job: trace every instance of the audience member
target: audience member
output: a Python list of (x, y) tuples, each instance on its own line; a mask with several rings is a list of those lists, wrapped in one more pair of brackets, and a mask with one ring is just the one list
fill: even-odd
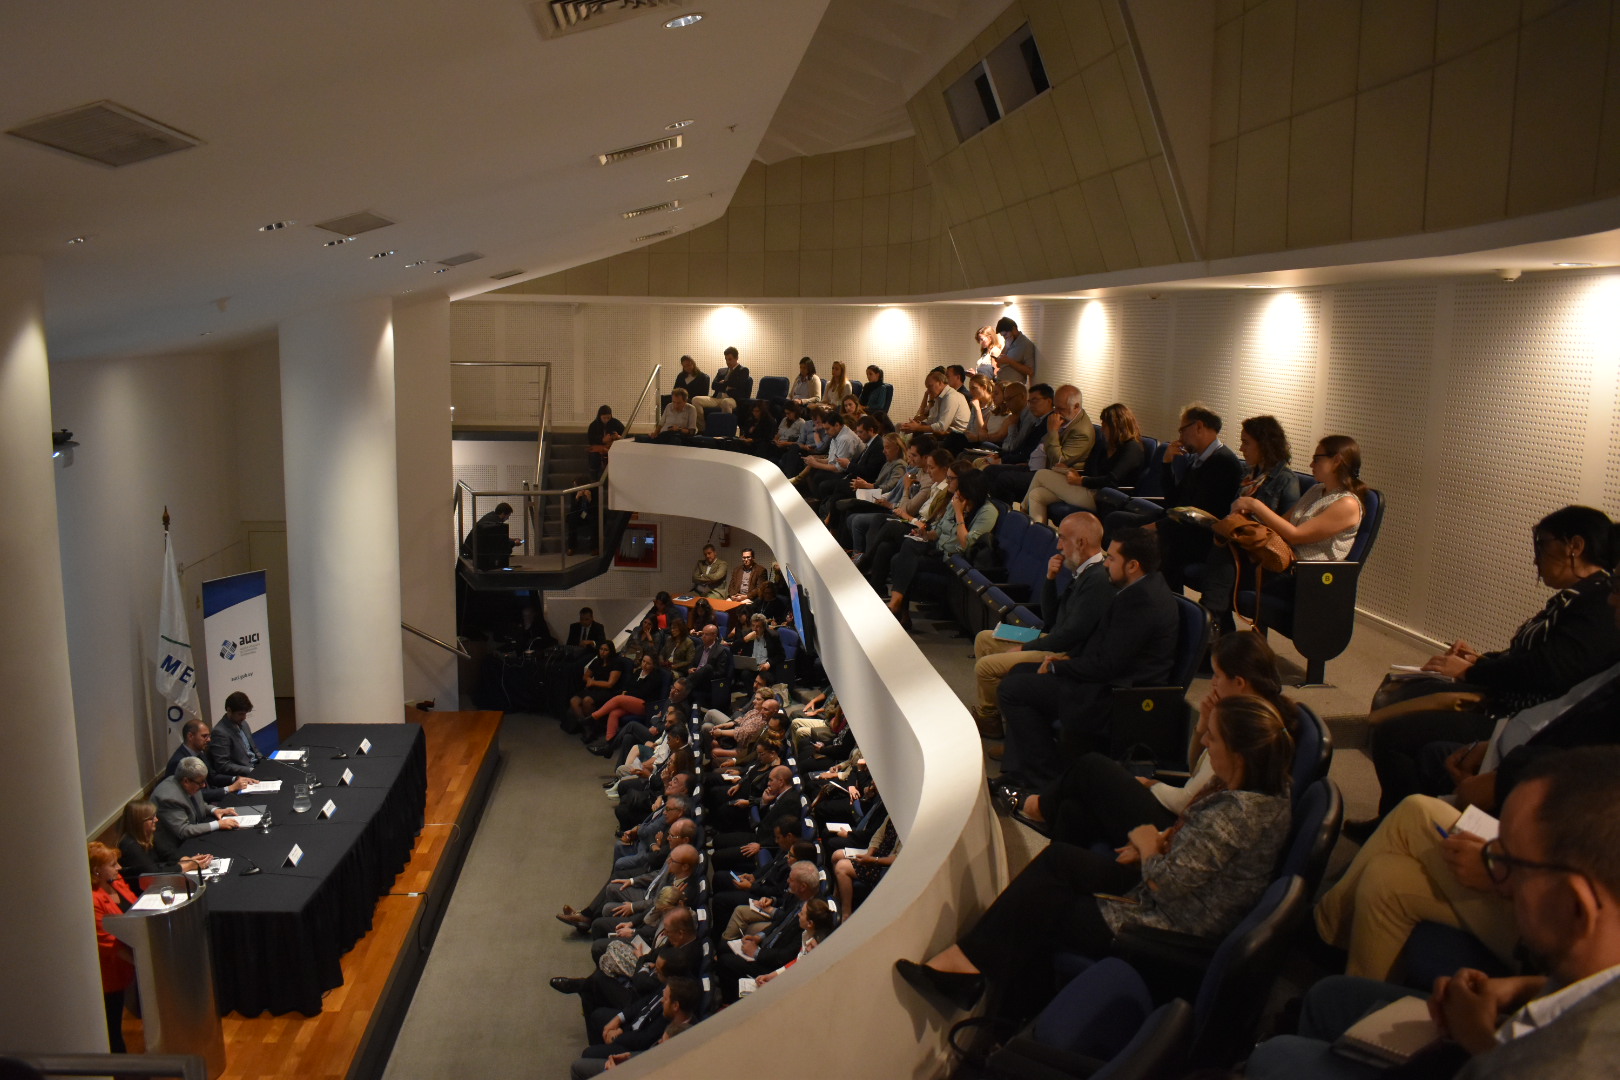
[(701, 427), (704, 411), (711, 409), (718, 409), (723, 412), (734, 412), (738, 398), (749, 396), (742, 389), (745, 385), (750, 388), (752, 384), (748, 368), (739, 365), (739, 351), (734, 347), (727, 347), (723, 352), (724, 365), (711, 380), (708, 396), (693, 397), (691, 404), (698, 410), (698, 422)]
[(950, 433), (965, 434), (968, 426), (969, 412), (967, 401), (962, 395), (948, 392), (947, 378), (943, 372), (935, 371), (929, 373), (925, 380), (929, 404), (925, 418), (902, 423), (899, 427), (902, 432), (929, 432), (941, 439)]
[[(1218, 518), (1231, 511), (1243, 470), (1237, 456), (1218, 439), (1222, 423), (1220, 416), (1199, 403), (1187, 406), (1181, 414), (1176, 439), (1165, 446), (1162, 469), (1165, 508), (1192, 506)], [(1160, 538), (1164, 578), (1173, 591), (1182, 591), (1185, 566), (1206, 562), (1213, 544), (1213, 533), (1207, 529), (1169, 519), (1157, 520), (1158, 512), (1146, 516), (1130, 509), (1110, 513), (1105, 520), (1107, 535), (1116, 535), (1120, 529), (1153, 523)], [(1173, 464), (1184, 455), (1190, 460), (1184, 472), (1178, 473)]]
[(866, 380), (860, 390), (860, 403), (866, 409), (888, 408), (892, 388), (884, 381), (885, 375), (884, 370), (876, 365), (868, 365), (865, 370)]
[(684, 619), (677, 617), (669, 623), (669, 631), (659, 649), (658, 655), (660, 666), (670, 670), (675, 676), (683, 676), (689, 671), (696, 657), (696, 645), (689, 634), (687, 624)]
[(1101, 418), (1102, 435), (1109, 454), (1099, 471), (1087, 473), (1084, 464), (1061, 471), (1049, 467), (1035, 473), (1025, 499), (1026, 511), (1034, 522), (1047, 523), (1048, 507), (1055, 502), (1063, 502), (1090, 512), (1099, 510), (1095, 492), (1105, 488), (1116, 488), (1133, 485), (1143, 468), (1145, 452), (1136, 419), (1130, 409), (1120, 402), (1104, 408)]
[(839, 408), (844, 399), (851, 394), (852, 387), (846, 372), (846, 365), (841, 361), (833, 361), (823, 388), (822, 399), (823, 403), (834, 408)]
[[(1282, 425), (1273, 416), (1263, 415), (1246, 419), (1241, 423), (1239, 452), (1245, 466), (1237, 491), (1237, 498), (1254, 497), (1276, 513), (1286, 513), (1300, 498), (1298, 478), (1291, 466), (1291, 449)], [(1235, 628), (1232, 614), (1236, 577), (1236, 566), (1232, 551), (1226, 546), (1216, 544), (1207, 555), (1201, 603), (1210, 614), (1217, 631), (1226, 634)]]
[(700, 421), (696, 408), (689, 404), (687, 393), (683, 388), (677, 387), (672, 392), (670, 404), (665, 407), (661, 418), (656, 440), (662, 442), (682, 443), (696, 435)]
[(1253, 697), (1232, 697), (1218, 703), (1206, 738), (1219, 783), (1191, 802), (1175, 824), (1163, 831), (1147, 823), (1136, 828), (1115, 857), (1060, 842), (1046, 846), (957, 943), (921, 964), (899, 959), (896, 971), (932, 1001), (960, 1008), (972, 1008), (989, 984), (999, 993), (995, 1012), (1018, 1017), (1032, 1015), (1051, 994), (1052, 953), (1072, 951), (1091, 958), (1105, 957), (1116, 934), (1127, 927), (1154, 927), (1207, 939), (1223, 936), (1251, 910), (1267, 886), (1287, 834), (1290, 811), (1288, 787), (1294, 748), (1281, 719), (1268, 703)]
[(800, 403), (821, 400), (822, 381), (817, 374), (814, 362), (808, 355), (799, 360), (798, 375), (789, 392), (789, 399)]
[[(1609, 1077), (1620, 1058), (1620, 788), (1620, 748), (1567, 751), (1536, 764), (1505, 803), (1498, 838), (1480, 846), (1468, 869), (1511, 916), (1512, 932), (1539, 959), (1544, 975), (1492, 978), (1467, 967), (1437, 981), (1429, 1000), (1429, 1014), (1446, 1045), (1422, 1055), (1431, 1068), (1422, 1075), (1444, 1075), (1439, 1066), (1463, 1062), (1458, 1079), (1569, 1077)], [(1306, 994), (1297, 1036), (1274, 1037), (1253, 1051), (1244, 1075), (1258, 1080), (1362, 1080), (1384, 1072), (1335, 1054), (1333, 1044), (1352, 1024), (1376, 1008), (1412, 994), (1408, 988), (1347, 976), (1320, 981)]]
[(587, 430), (587, 450), (592, 476), (599, 475), (607, 464), (612, 444), (625, 436), (625, 429), (622, 423), (613, 417), (611, 406), (604, 404), (599, 407), (596, 419), (592, 421)]
[(860, 882), (868, 887), (875, 886), (898, 855), (901, 845), (900, 839), (891, 819), (885, 817), (866, 848), (862, 849), (841, 848), (834, 851), (831, 856), (840, 910), (848, 914), (855, 910), (855, 883)]
[(998, 320), (995, 330), (1002, 338), (1004, 343), (997, 361), (997, 380), (1003, 382), (1020, 382), (1028, 385), (1034, 381), (1037, 358), (1036, 344), (1020, 331), (1018, 325), (1012, 318), (1004, 316)]
[(729, 648), (719, 641), (718, 627), (712, 622), (703, 627), (696, 657), (688, 675), (694, 698), (698, 704), (713, 708), (722, 708), (729, 703), (733, 670), (732, 654)]
[(958, 478), (951, 502), (937, 528), (921, 530), (912, 542), (903, 544), (892, 562), (889, 607), (906, 626), (910, 623), (908, 599), (932, 582), (944, 579), (949, 573), (945, 560), (957, 555), (972, 559), (980, 544), (988, 538), (998, 516), (998, 510), (988, 497), (989, 481), (984, 475), (967, 464), (956, 470)]
[(710, 381), (709, 376), (699, 370), (694, 359), (688, 355), (682, 355), (679, 362), (680, 370), (675, 379), (674, 388), (685, 390), (689, 401), (709, 396), (710, 391)]
[[(975, 370), (992, 378), (996, 378), (999, 358), (1004, 346), (1004, 340), (992, 326), (987, 325), (978, 329), (975, 335), (975, 342), (979, 350)], [(1008, 382), (1016, 381), (1009, 378)]]
[(107, 1030), (111, 1053), (122, 1054), (127, 1052), (122, 1030), (126, 991), (135, 980), (132, 951), (103, 926), (104, 917), (124, 915), (136, 903), (137, 897), (120, 876), (119, 852), (96, 841), (87, 845), (92, 895)]
[(929, 476), (934, 482), (927, 492), (921, 511), (913, 515), (905, 506), (868, 532), (860, 562), (862, 573), (880, 596), (888, 596), (891, 564), (902, 547), (912, 536), (920, 543), (925, 536), (935, 534), (951, 507), (961, 476), (973, 471), (971, 464), (964, 459), (953, 459), (948, 451), (940, 448), (930, 458)]
[(587, 606), (579, 609), (577, 621), (570, 624), (565, 643), (566, 648), (579, 651), (581, 658), (590, 653), (594, 653), (597, 647), (606, 641), (605, 627), (595, 621), (593, 610)]
[(1005, 729), (1005, 754), (998, 786), (1018, 792), (1037, 790), (1056, 779), (1064, 764), (1099, 746), (1109, 734), (1106, 703), (1114, 687), (1160, 685), (1168, 678), (1173, 664), (1179, 623), (1177, 605), (1158, 569), (1158, 549), (1154, 536), (1145, 530), (1125, 529), (1116, 535), (1103, 562), (1117, 591), (1099, 627), (1088, 638), (1079, 656), (1055, 654), (1044, 659), (1036, 672), (1013, 672), (1004, 678), (997, 695)]
[[(717, 550), (713, 544), (705, 544), (702, 550), (702, 558), (695, 564), (692, 575), (692, 591), (694, 595), (714, 599), (722, 599), (726, 596), (725, 587), (729, 572), (729, 567), (726, 561), (718, 558)], [(694, 625), (700, 625), (694, 619)]]
[[(1003, 727), (996, 694), (1003, 679), (1023, 664), (1039, 664), (1054, 654), (1078, 654), (1102, 620), (1116, 593), (1104, 563), (1101, 522), (1093, 515), (1076, 513), (1064, 518), (1057, 531), (1057, 553), (1049, 559), (1040, 607), (1046, 631), (1026, 644), (996, 638), (996, 629), (979, 630), (974, 643), (978, 703), (973, 713), (982, 735), (989, 738), (1002, 738)], [(1058, 583), (1064, 568), (1073, 573), (1066, 589), (1059, 595)]]
[(1036, 472), (1045, 467), (1046, 458), (1044, 444), (1048, 431), (1048, 418), (1055, 409), (1054, 390), (1045, 383), (1030, 387), (1027, 394), (1027, 404), (1017, 423), (1021, 433), (1003, 440), (1001, 450), (987, 459), (986, 470), (992, 481), (992, 496), (1010, 502), (1022, 500)]
[(613, 642), (604, 640), (598, 645), (596, 656), (585, 669), (583, 692), (571, 698), (569, 705), (570, 712), (569, 721), (588, 743), (591, 726), (590, 716), (601, 703), (616, 695), (624, 672)]
[(611, 745), (618, 735), (621, 723), (625, 717), (638, 717), (646, 715), (648, 706), (662, 695), (664, 675), (659, 670), (655, 655), (649, 652), (640, 657), (636, 674), (623, 688), (621, 692), (606, 700), (590, 714), (590, 723), (584, 725), (590, 751), (604, 757), (612, 756)]

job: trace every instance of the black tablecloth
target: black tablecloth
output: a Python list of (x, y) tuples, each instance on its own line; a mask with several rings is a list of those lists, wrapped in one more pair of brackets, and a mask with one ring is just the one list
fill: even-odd
[[(409, 724), (312, 724), (301, 727), (282, 749), (324, 744), (348, 751), (348, 759), (333, 760), (334, 750), (310, 748), (302, 769), (314, 773), (324, 785), (312, 793), (313, 808), (304, 814), (293, 813), (294, 785), (304, 780), (297, 770), (269, 761), (254, 772), (259, 779), (283, 781), (280, 793), (255, 795), (251, 788), (228, 797), (227, 805), (269, 807), (273, 823), (267, 834), (258, 829), (215, 832), (184, 846), (186, 854), (201, 850), (233, 859), (230, 873), (209, 886), (209, 921), (216, 994), (221, 1012), (319, 1014), (323, 993), (342, 984), (340, 957), (370, 929), (375, 904), (406, 864), (423, 823), (426, 789), (426, 752), (423, 728)], [(294, 843), (305, 853), (296, 867), (283, 865)], [(328, 820), (316, 816), (329, 799), (336, 808)], [(373, 744), (367, 756), (355, 754), (362, 738)], [(352, 785), (339, 786), (345, 768), (352, 772)], [(243, 876), (255, 864), (262, 873)]]

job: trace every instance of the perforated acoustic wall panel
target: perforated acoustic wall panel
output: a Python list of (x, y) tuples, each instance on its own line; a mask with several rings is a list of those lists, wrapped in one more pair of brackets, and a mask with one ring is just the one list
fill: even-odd
[[(1359, 596), (1364, 606), (1384, 612), (1403, 611), (1412, 600), (1410, 568), (1419, 565), (1418, 515), (1412, 511), (1422, 505), (1418, 460), (1430, 387), (1438, 286), (1423, 284), (1344, 287), (1334, 293), (1332, 325), (1329, 329), (1324, 432), (1292, 434), (1296, 468), (1304, 469), (1312, 448), (1306, 441), (1328, 433), (1347, 433), (1356, 438), (1367, 462), (1378, 462), (1377, 483), (1395, 509), (1382, 523), (1376, 556), (1361, 579)], [(1390, 468), (1387, 463), (1410, 462), (1406, 467)]]
[[(583, 410), (578, 415), (558, 401), (553, 414), (554, 421), (568, 420), (589, 424), (602, 403), (614, 407), (616, 415), (627, 415), (646, 381), (646, 377), (656, 359), (651, 326), (653, 310), (645, 307), (617, 310), (601, 306), (585, 307), (580, 316), (584, 324), (584, 362), (580, 369), (584, 393)], [(679, 364), (671, 364), (668, 369), (671, 385)], [(657, 408), (656, 400), (643, 408)]]
[(1094, 418), (1100, 417), (1101, 409), (1115, 399), (1129, 405), (1145, 432), (1174, 430), (1176, 417), (1171, 415), (1178, 406), (1168, 400), (1170, 347), (1174, 305), (1162, 299), (1156, 300), (1143, 297), (1122, 299), (1111, 305), (1112, 323), (1117, 327), (1115, 355), (1118, 375), (1114, 392), (1108, 402), (1098, 401), (1091, 411)]
[(1464, 281), (1456, 285), (1442, 429), (1438, 485), (1425, 509), (1439, 522), (1428, 596), (1428, 622), (1474, 643), (1476, 634), (1493, 644), (1503, 644), (1516, 626), (1545, 600), (1531, 565), (1530, 531), (1533, 523), (1550, 510), (1578, 500), (1589, 408), (1593, 358), (1589, 340), (1581, 331), (1580, 289), (1568, 279), (1525, 279), (1508, 287), (1497, 281)]
[(1250, 293), (1243, 305), (1237, 393), (1224, 417), (1223, 440), (1236, 450), (1239, 438), (1238, 422), (1246, 416), (1273, 414), (1299, 446), (1316, 438), (1314, 414), (1318, 391), (1318, 351), (1322, 297), (1316, 292), (1291, 290), (1273, 293)]
[[(1233, 293), (1205, 293), (1175, 296), (1175, 334), (1171, 349), (1168, 376), (1170, 403), (1169, 409), (1179, 420), (1179, 409), (1194, 401), (1227, 403), (1231, 400), (1235, 365), (1239, 305), (1240, 295)], [(1165, 437), (1174, 438), (1173, 423), (1171, 428), (1161, 429)]]

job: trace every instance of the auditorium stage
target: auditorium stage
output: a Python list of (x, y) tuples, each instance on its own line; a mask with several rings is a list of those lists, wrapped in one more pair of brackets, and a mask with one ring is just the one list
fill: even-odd
[[(486, 801), (500, 756), (499, 736), (502, 712), (422, 712), (407, 708), (405, 721), (422, 725), (427, 742), (427, 796), (423, 827), (408, 863), (387, 894), (378, 899), (371, 929), (342, 959), (343, 984), (327, 993), (319, 1016), (263, 1014), (249, 1019), (233, 1012), (223, 1019), (227, 1064), (221, 1080), (370, 1080), (380, 1077)], [(125, 1034), (131, 1052), (139, 1052), (144, 1044), (138, 1022), (126, 1017)]]

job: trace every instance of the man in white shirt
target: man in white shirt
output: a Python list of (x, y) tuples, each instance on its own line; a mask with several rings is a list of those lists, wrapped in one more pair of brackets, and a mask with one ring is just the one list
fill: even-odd
[(931, 371), (926, 378), (929, 393), (934, 396), (933, 404), (923, 421), (908, 421), (899, 426), (901, 430), (907, 432), (917, 432), (928, 431), (940, 437), (953, 432), (965, 433), (968, 427), (970, 411), (966, 399), (959, 393), (949, 392), (948, 381), (944, 373)]
[(672, 392), (670, 404), (663, 411), (657, 441), (682, 442), (697, 433), (698, 415), (696, 408), (689, 403), (687, 391), (683, 388), (677, 386)]
[[(1522, 944), (1548, 975), (1493, 978), (1471, 968), (1438, 979), (1429, 1001), (1429, 1015), (1447, 1041), (1433, 1055), (1465, 1060), (1457, 1080), (1499, 1080), (1556, 1077), (1560, 1080), (1595, 1080), (1614, 1076), (1620, 1057), (1620, 746), (1574, 749), (1534, 763), (1505, 801), (1498, 837), (1484, 845), (1478, 870), (1511, 904)], [(1341, 976), (1318, 982), (1306, 996), (1298, 1036), (1279, 1037), (1262, 1044), (1250, 1058), (1245, 1076), (1259, 1080), (1308, 1077), (1335, 1080), (1378, 1076), (1381, 1070), (1333, 1054), (1332, 1041), (1370, 1010), (1411, 994), (1406, 987)]]

